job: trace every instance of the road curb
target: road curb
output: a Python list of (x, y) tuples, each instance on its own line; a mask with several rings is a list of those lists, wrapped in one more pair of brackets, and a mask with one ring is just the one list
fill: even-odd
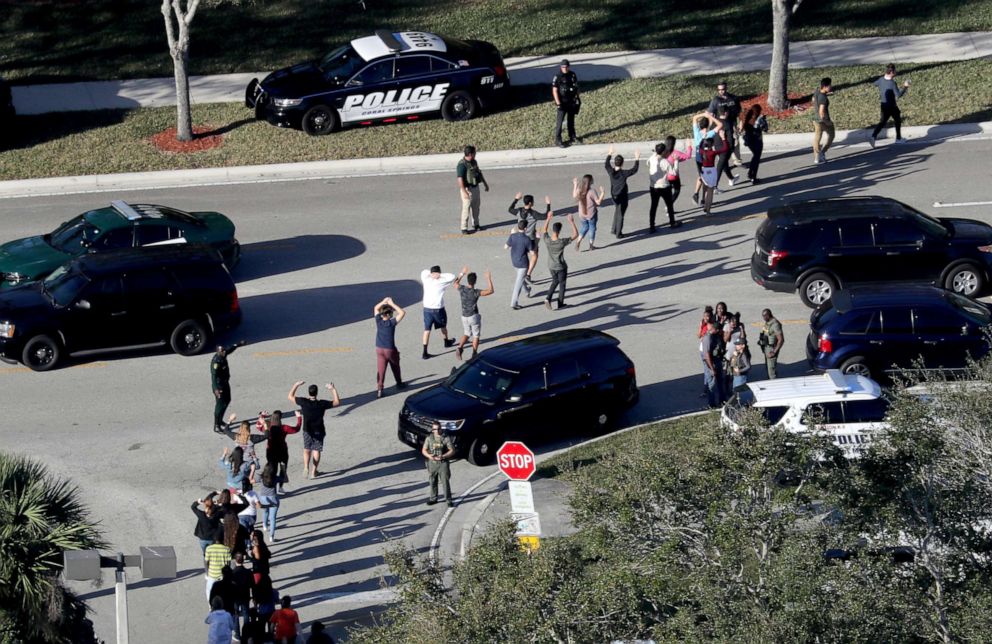
[[(370, 158), (282, 164), (44, 178), (6, 181), (0, 182), (0, 198), (19, 198), (57, 195), (163, 189), (168, 188), (311, 180), (441, 172), (452, 172), (461, 155), (456, 153), (398, 157)], [(562, 148), (552, 147), (479, 152), (477, 157), (481, 167), (489, 169), (576, 164), (603, 160), (610, 144), (591, 144)], [(949, 139), (968, 137), (986, 138), (992, 135), (992, 122), (913, 126), (901, 128), (908, 143), (931, 143)], [(765, 136), (765, 148), (811, 149), (813, 134), (809, 132)], [(868, 145), (868, 129), (837, 131), (834, 146)], [(618, 151), (630, 154), (630, 148), (639, 149), (647, 156), (657, 141), (615, 143)], [(887, 141), (881, 138), (880, 145), (886, 145)]]

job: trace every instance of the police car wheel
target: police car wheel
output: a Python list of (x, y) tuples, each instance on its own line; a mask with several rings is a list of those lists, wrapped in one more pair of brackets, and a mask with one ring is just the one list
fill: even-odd
[(59, 343), (51, 337), (46, 335), (39, 335), (30, 339), (25, 343), (22, 354), (22, 361), (24, 365), (35, 371), (46, 371), (52, 368), (58, 363), (60, 356), (60, 350)]
[(478, 437), (471, 442), (467, 455), (467, 458), (472, 465), (481, 466), (489, 465), (495, 460), (496, 444), (492, 437)]
[(456, 91), (446, 97), (441, 107), (441, 113), (444, 120), (449, 121), (463, 121), (468, 120), (474, 117), (478, 108), (478, 103), (470, 94), (464, 91)]
[(185, 356), (190, 356), (195, 355), (203, 351), (208, 341), (208, 331), (200, 322), (190, 319), (179, 323), (174, 330), (170, 338), (170, 344), (175, 353)]
[(308, 110), (304, 115), (302, 121), (302, 128), (304, 132), (312, 136), (326, 135), (336, 130), (338, 121), (336, 113), (329, 107), (325, 105), (316, 105)]

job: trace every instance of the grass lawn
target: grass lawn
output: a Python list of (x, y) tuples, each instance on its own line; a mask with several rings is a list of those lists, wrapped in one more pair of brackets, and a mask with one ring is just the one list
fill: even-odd
[[(455, 37), (489, 40), (497, 45), (505, 56), (771, 42), (771, 3), (767, 0), (468, 0), (365, 0), (363, 11), (357, 0), (282, 1), (203, 3), (191, 27), (191, 74), (204, 74), (268, 70), (315, 57), (335, 45), (381, 28), (430, 30)], [(0, 75), (16, 80), (45, 81), (171, 76), (172, 69), (158, 0), (90, 0), (86, 2), (58, 2), (54, 0), (4, 1), (0, 19)], [(988, 30), (992, 24), (992, 0), (806, 0), (794, 18), (793, 40)]]
[[(239, 103), (194, 106), (194, 122), (224, 132), (224, 145), (211, 150), (181, 155), (159, 151), (146, 140), (176, 123), (173, 108), (55, 114), (20, 118), (13, 149), (0, 153), (0, 179), (226, 166), (454, 152), (471, 142), (483, 150), (550, 147), (555, 116), (544, 87), (518, 89), (516, 108), (463, 123), (448, 123), (440, 120), (352, 129), (321, 137), (310, 137), (299, 131), (280, 129), (251, 119), (251, 113)], [(587, 143), (659, 140), (669, 134), (687, 138), (690, 132), (689, 117), (707, 105), (718, 77), (706, 76), (609, 82), (587, 87), (576, 129)], [(972, 61), (900, 65), (902, 78), (912, 78), (912, 90), (900, 103), (905, 125), (992, 120), (992, 60)], [(878, 91), (867, 83), (878, 75), (878, 66), (851, 67), (790, 71), (790, 86), (793, 92), (811, 93), (823, 75), (832, 76), (835, 90), (830, 109), (838, 130), (865, 127), (878, 119)], [(768, 79), (765, 71), (730, 76), (731, 90), (744, 98), (764, 93)], [(812, 131), (809, 114), (799, 113), (785, 119), (770, 119), (771, 133)]]

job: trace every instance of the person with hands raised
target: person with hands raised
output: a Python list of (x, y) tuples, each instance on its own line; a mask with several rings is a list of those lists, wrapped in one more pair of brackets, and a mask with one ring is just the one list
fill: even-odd
[[(560, 286), (560, 293), (558, 297), (558, 309), (566, 307), (564, 300), (567, 274), (567, 265), (564, 259), (564, 250), (572, 242), (572, 237), (561, 237), (562, 222), (551, 223), (553, 213), (549, 211), (542, 232), (542, 237), (549, 251), (548, 263), (551, 276), (551, 283), (544, 306), (551, 311), (551, 302), (556, 289)], [(567, 218), (572, 228), (573, 235), (577, 237), (579, 233), (573, 218), (569, 212)], [(547, 232), (551, 226), (551, 235)]]
[(405, 311), (388, 296), (374, 306), (373, 312), (376, 328), (375, 342), (377, 365), (377, 398), (381, 398), (383, 394), (386, 365), (390, 367), (395, 380), (397, 390), (403, 390), (407, 385), (402, 381), (400, 366), (400, 353), (395, 344), (395, 329), (405, 316)]
[(605, 168), (610, 179), (611, 187), (611, 195), (614, 201), (615, 208), (612, 226), (612, 233), (618, 240), (623, 238), (622, 228), (629, 201), (627, 179), (637, 173), (639, 166), (640, 151), (635, 149), (634, 164), (630, 169), (623, 169), (624, 159), (622, 155), (614, 155), (614, 147), (611, 143), (605, 162)]
[[(491, 272), (487, 269), (484, 274), (488, 282), (488, 287), (484, 290), (476, 289), (477, 277), (475, 273), (467, 273), (466, 277), (467, 285), (460, 285), (461, 275), (455, 280), (454, 285), (459, 293), (461, 300), (461, 318), (463, 326), (463, 334), (456, 349), (455, 355), (458, 360), (462, 359), (464, 347), (470, 336), (472, 341), (473, 357), (477, 354), (481, 335), (481, 315), (478, 308), (478, 298), (494, 294), (494, 287)], [(463, 270), (463, 274), (469, 270), (466, 265)]]
[(589, 242), (589, 250), (595, 250), (595, 240), (598, 217), (598, 208), (605, 196), (605, 190), (601, 185), (597, 191), (593, 187), (593, 176), (586, 173), (581, 180), (573, 177), (573, 198), (577, 201), (580, 224), (578, 236), (575, 242), (576, 248), (580, 250), (582, 240), (588, 236)]
[(289, 401), (299, 406), (303, 421), (303, 442), (304, 478), (316, 478), (320, 474), (318, 469), (326, 431), (324, 423), (324, 414), (329, 409), (340, 406), (341, 402), (338, 392), (332, 382), (325, 385), (331, 394), (332, 400), (318, 400), (319, 387), (314, 384), (309, 385), (307, 397), (295, 396), (298, 389), (306, 381), (296, 381), (287, 395)]

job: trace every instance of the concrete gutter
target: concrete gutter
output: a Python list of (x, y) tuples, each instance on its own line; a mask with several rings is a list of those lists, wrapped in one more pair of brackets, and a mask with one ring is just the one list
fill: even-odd
[[(88, 193), (142, 191), (167, 188), (328, 179), (337, 178), (442, 172), (452, 172), (460, 157), (458, 153), (400, 157), (372, 158), (281, 164), (45, 178), (7, 181), (0, 182), (0, 198), (13, 198)], [(484, 169), (577, 164), (601, 161), (607, 154), (608, 144), (578, 145), (564, 149), (555, 147), (497, 151), (480, 151), (477, 158)], [(992, 137), (992, 122), (903, 127), (903, 134), (910, 144), (933, 143), (949, 139), (983, 139)], [(811, 149), (812, 132), (793, 134), (769, 135), (765, 137), (765, 148)], [(867, 145), (867, 129), (837, 131), (835, 145)], [(648, 156), (656, 141), (616, 143), (617, 151), (631, 158), (633, 149), (639, 149), (644, 157)], [(889, 144), (884, 140), (879, 140), (880, 146)]]

